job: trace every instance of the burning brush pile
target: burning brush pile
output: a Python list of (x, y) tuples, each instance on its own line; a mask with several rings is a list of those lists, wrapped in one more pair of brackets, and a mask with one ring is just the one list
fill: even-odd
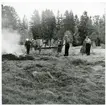
[(28, 55), (25, 54), (26, 50), (25, 52), (25, 47), (19, 44), (20, 43), (21, 35), (16, 31), (8, 29), (3, 29), (2, 32), (2, 60), (6, 60), (4, 59), (9, 60), (34, 60), (34, 58), (32, 56)]
[(34, 57), (33, 57), (29, 55), (19, 55), (19, 56), (12, 54), (3, 54), (2, 56), (2, 60), (34, 60)]

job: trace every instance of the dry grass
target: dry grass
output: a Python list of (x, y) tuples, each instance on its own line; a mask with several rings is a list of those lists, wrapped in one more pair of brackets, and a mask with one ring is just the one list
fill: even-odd
[(91, 54), (91, 56), (82, 55), (78, 54), (78, 48), (73, 48), (76, 52), (77, 54), (72, 55), (71, 53), (69, 57), (59, 56), (61, 57), (55, 57), (51, 52), (53, 51), (43, 51), (40, 57), (37, 53), (33, 53), (32, 52), (31, 57), (33, 54), (34, 60), (5, 60), (2, 61), (2, 100), (3, 104), (104, 104), (105, 102), (105, 68), (104, 55), (99, 53)]

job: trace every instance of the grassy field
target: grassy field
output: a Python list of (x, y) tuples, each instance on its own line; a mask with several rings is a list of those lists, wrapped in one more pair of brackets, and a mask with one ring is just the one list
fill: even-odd
[(2, 103), (5, 104), (105, 104), (105, 49), (97, 48), (93, 49), (90, 56), (82, 55), (79, 53), (80, 47), (74, 47), (70, 49), (70, 55), (69, 57), (65, 57), (61, 55), (59, 57), (53, 56), (55, 55), (55, 51), (51, 50), (42, 50), (42, 52), (40, 56), (39, 57), (38, 52), (31, 52), (31, 56), (32, 56), (36, 59), (34, 60), (3, 60), (2, 63)]

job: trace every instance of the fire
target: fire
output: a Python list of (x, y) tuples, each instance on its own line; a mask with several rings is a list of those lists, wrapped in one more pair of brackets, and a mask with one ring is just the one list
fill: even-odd
[(18, 56), (21, 55), (25, 54), (25, 47), (24, 46), (19, 44), (21, 36), (18, 32), (13, 30), (7, 29), (3, 29), (2, 32), (2, 54), (10, 54), (10, 53)]

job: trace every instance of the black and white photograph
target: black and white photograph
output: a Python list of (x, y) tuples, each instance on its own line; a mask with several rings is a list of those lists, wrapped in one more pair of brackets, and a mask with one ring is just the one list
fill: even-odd
[(69, 2), (65, 1), (58, 2), (54, 1), (50, 2), (16, 2), (1, 2), (1, 32), (2, 40), (1, 38), (2, 47), (1, 54), (2, 58), (1, 62), (2, 68), (1, 72), (2, 76), (2, 104), (38, 104), (81, 104), (96, 104), (105, 105), (105, 30), (106, 2)]

